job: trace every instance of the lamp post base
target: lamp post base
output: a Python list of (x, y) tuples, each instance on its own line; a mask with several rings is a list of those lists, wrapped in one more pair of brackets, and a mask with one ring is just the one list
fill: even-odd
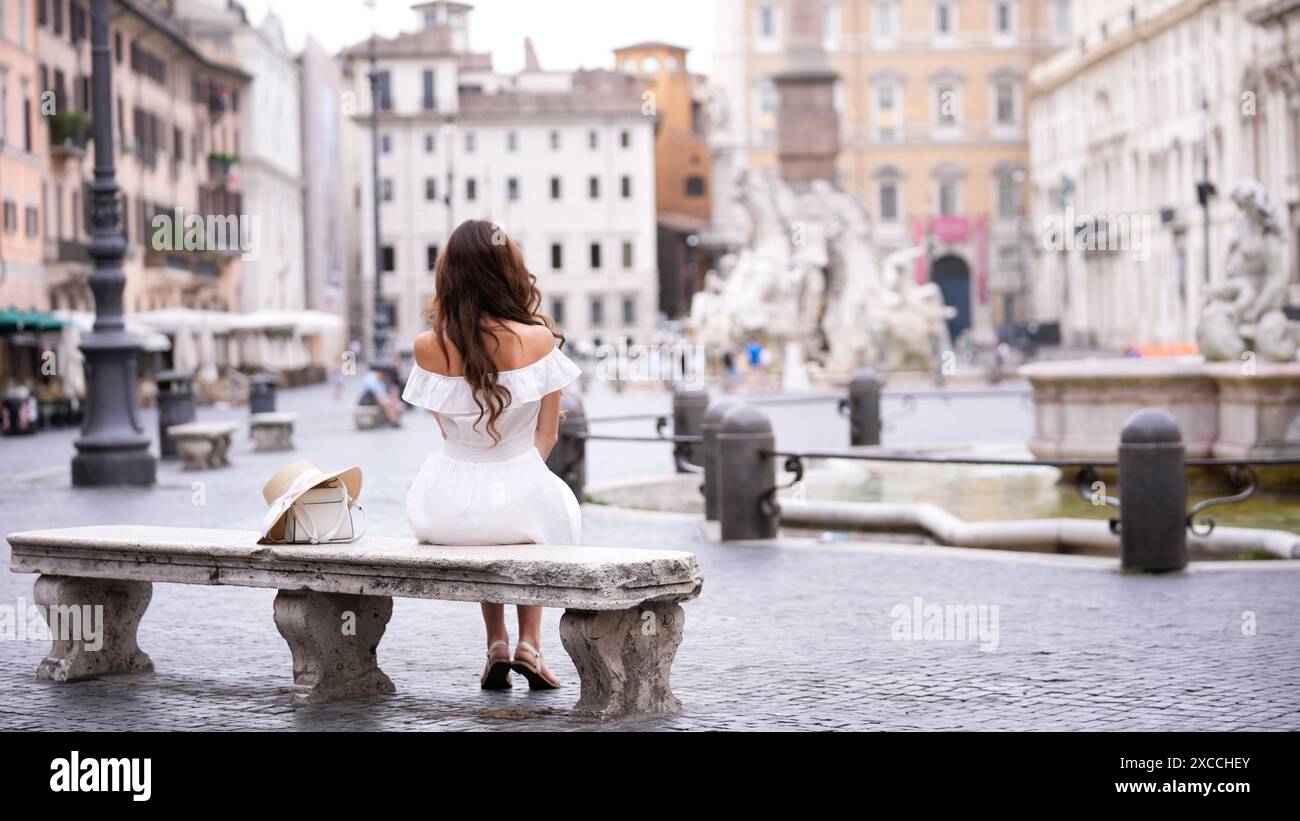
[(72, 485), (79, 487), (125, 485), (138, 486), (152, 486), (156, 484), (156, 460), (146, 448), (125, 448), (118, 450), (90, 450), (79, 453), (72, 459)]

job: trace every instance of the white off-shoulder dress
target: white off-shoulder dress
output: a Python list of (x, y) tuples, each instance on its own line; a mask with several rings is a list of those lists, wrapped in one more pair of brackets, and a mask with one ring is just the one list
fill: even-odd
[(578, 501), (567, 485), (549, 470), (533, 442), (542, 398), (570, 384), (580, 375), (580, 370), (558, 347), (532, 365), (499, 373), (500, 383), (508, 389), (512, 397), (495, 424), (501, 438), (495, 444), (486, 429), (487, 417), (481, 419), (468, 382), (462, 377), (439, 375), (415, 365), (402, 395), (408, 403), (437, 412), (446, 436), (443, 446), (425, 460), (406, 497), (407, 519), (419, 542), (446, 545), (480, 545), (534, 543), (577, 545), (580, 539), (581, 514)]

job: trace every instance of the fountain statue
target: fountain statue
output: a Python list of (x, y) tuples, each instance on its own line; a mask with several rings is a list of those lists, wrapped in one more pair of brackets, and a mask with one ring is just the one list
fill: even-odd
[(1237, 185), (1230, 196), (1241, 212), (1230, 236), (1225, 282), (1211, 290), (1197, 330), (1198, 344), (1208, 361), (1238, 361), (1252, 351), (1265, 361), (1296, 362), (1300, 339), (1300, 325), (1289, 320), (1282, 309), (1289, 277), (1286, 263), (1283, 224), (1265, 189), (1258, 181), (1247, 179)]
[(843, 373), (867, 366), (888, 370), (933, 368), (936, 355), (947, 343), (947, 320), (952, 314), (936, 284), (917, 284), (910, 270), (924, 249), (910, 248), (894, 253), (879, 264), (871, 240), (869, 219), (857, 198), (822, 180), (814, 180), (797, 190), (771, 169), (740, 169), (735, 182), (736, 199), (747, 220), (746, 242), (737, 252), (723, 256), (693, 299), (689, 326), (696, 341), (713, 351), (734, 350), (753, 340), (773, 344), (786, 362)]

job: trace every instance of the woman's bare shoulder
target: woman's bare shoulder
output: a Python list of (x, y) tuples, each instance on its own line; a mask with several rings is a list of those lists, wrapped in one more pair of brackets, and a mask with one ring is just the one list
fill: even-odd
[(531, 354), (530, 359), (536, 359), (549, 353), (555, 346), (555, 338), (550, 329), (543, 325), (523, 325), (524, 331), (520, 334), (525, 341), (525, 349)]
[(447, 357), (443, 349), (439, 344), (434, 331), (426, 331), (416, 336), (413, 345), (413, 350), (416, 363), (425, 370), (437, 373), (446, 373), (448, 365)]

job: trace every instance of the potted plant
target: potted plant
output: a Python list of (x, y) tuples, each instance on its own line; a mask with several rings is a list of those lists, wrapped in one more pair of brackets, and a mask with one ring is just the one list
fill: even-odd
[(73, 110), (57, 112), (50, 116), (51, 139), (54, 146), (73, 146), (84, 149), (87, 138), (92, 128), (92, 118), (87, 112)]

